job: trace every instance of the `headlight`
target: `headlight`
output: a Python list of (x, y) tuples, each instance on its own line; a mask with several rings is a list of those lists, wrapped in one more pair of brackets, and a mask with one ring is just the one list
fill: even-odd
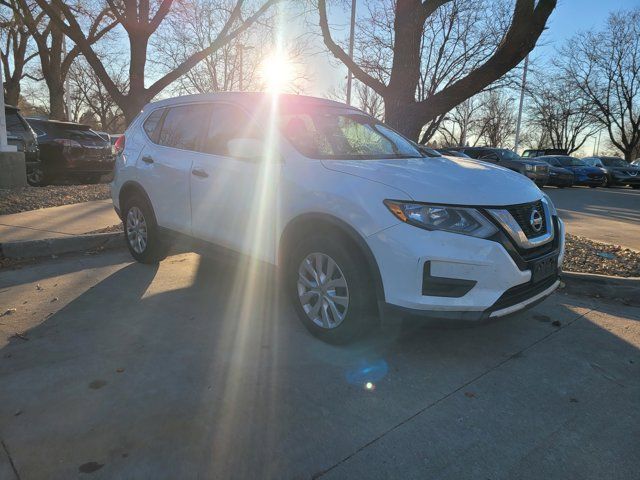
[(525, 164), (525, 170), (528, 171), (535, 171), (535, 166), (530, 164)]
[(395, 216), (402, 221), (427, 230), (439, 230), (482, 238), (490, 237), (497, 232), (496, 226), (475, 209), (471, 208), (444, 206), (386, 200), (383, 202)]

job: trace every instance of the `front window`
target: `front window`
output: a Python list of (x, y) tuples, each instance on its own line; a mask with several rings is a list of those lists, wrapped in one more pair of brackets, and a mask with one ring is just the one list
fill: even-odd
[(558, 160), (562, 166), (587, 166), (587, 164), (583, 161), (579, 159), (572, 157), (567, 157), (558, 157)]
[(628, 167), (629, 165), (626, 161), (620, 158), (614, 157), (602, 157), (601, 160), (604, 165), (610, 167)]
[(285, 111), (280, 114), (280, 127), (285, 137), (292, 143), (295, 148), (307, 157), (319, 159), (363, 159), (414, 158), (423, 156), (416, 146), (402, 136), (372, 117), (356, 111), (333, 107), (314, 105), (292, 111)]
[(502, 160), (509, 160), (514, 161), (521, 160), (521, 157), (517, 154), (511, 150), (505, 149), (496, 149)]

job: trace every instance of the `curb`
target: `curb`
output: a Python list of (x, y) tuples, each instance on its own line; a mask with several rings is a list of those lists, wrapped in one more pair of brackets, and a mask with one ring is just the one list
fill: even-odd
[(125, 247), (123, 231), (108, 233), (92, 234), (53, 238), (38, 240), (14, 242), (8, 242), (0, 244), (0, 257), (16, 259), (48, 256), (81, 251), (101, 249), (111, 249)]
[(565, 285), (564, 291), (568, 293), (620, 301), (628, 305), (636, 306), (640, 306), (640, 277), (629, 277), (631, 278), (609, 276), (605, 275), (580, 273), (576, 272), (568, 272), (562, 271), (562, 279)]

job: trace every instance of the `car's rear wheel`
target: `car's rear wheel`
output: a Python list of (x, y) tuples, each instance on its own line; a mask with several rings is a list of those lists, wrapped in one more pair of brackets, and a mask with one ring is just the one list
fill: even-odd
[(300, 320), (311, 333), (322, 340), (331, 343), (344, 343), (362, 335), (376, 324), (377, 303), (375, 295), (371, 288), (371, 281), (366, 262), (354, 244), (349, 239), (331, 235), (319, 235), (308, 237), (297, 243), (290, 257), (286, 271), (288, 288)]
[(26, 173), (27, 182), (30, 186), (34, 186), (38, 187), (47, 185), (49, 180), (44, 169), (40, 166), (34, 166), (27, 169), (27, 175)]
[(151, 264), (159, 262), (167, 256), (169, 246), (162, 240), (152, 209), (147, 200), (137, 193), (127, 199), (123, 211), (123, 223), (126, 243), (131, 254), (138, 262)]

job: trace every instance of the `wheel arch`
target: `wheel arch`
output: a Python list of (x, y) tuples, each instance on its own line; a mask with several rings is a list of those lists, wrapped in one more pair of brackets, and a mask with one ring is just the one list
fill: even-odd
[(130, 180), (125, 182), (120, 189), (118, 197), (121, 218), (124, 213), (124, 207), (126, 199), (135, 194), (140, 194), (146, 201), (153, 215), (155, 221), (155, 212), (151, 201), (147, 193), (140, 183)]
[(280, 266), (285, 265), (286, 254), (292, 244), (301, 239), (309, 232), (326, 231), (324, 232), (341, 234), (353, 242), (365, 259), (367, 268), (374, 283), (376, 296), (378, 303), (384, 303), (385, 297), (383, 284), (379, 267), (374, 255), (366, 241), (359, 232), (346, 222), (332, 215), (323, 213), (306, 213), (298, 216), (289, 221), (280, 236), (277, 254), (277, 261)]

